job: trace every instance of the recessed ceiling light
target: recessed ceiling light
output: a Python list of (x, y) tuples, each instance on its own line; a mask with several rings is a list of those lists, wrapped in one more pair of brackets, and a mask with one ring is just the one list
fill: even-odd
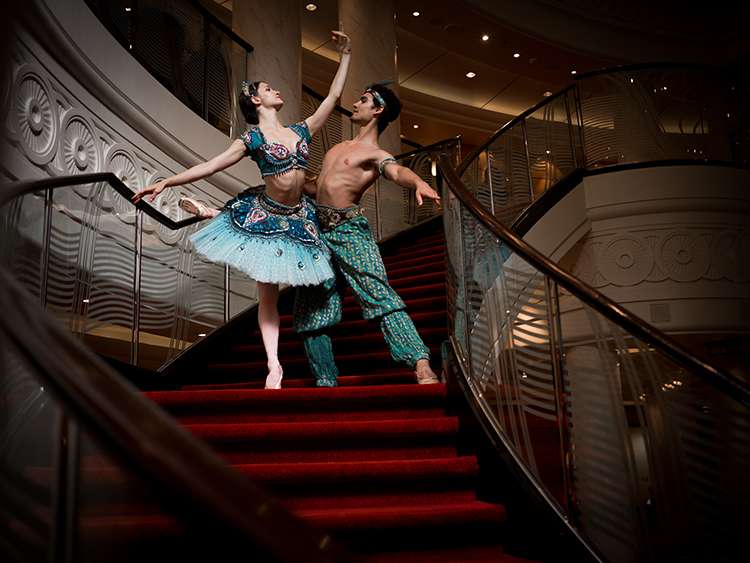
[(127, 12), (131, 12), (132, 8), (130, 7), (126, 7), (125, 10)]
[(415, 11), (411, 14), (415, 17), (419, 17), (420, 16), (420, 12), (419, 11)]
[(90, 299), (86, 298), (87, 299), (83, 299), (82, 302), (85, 303), (89, 303), (90, 301)]
[(519, 58), (520, 57), (520, 53), (517, 52), (513, 54), (514, 59), (515, 58)]
[(318, 8), (318, 6), (314, 3), (308, 3), (305, 7), (307, 11), (308, 11), (312, 12), (317, 10)]
[(481, 36), (482, 41), (488, 41), (490, 37), (486, 34), (485, 34)]
[(467, 79), (468, 78), (474, 78), (476, 75), (476, 73), (472, 71), (468, 72), (466, 74)]
[(199, 333), (198, 336), (201, 337), (205, 337), (206, 335), (206, 333)]
[(572, 70), (571, 73), (573, 75), (577, 74), (577, 71), (576, 70)]
[(413, 127), (414, 129), (418, 129), (419, 127), (419, 125), (418, 124), (414, 124)]
[(548, 97), (552, 95), (552, 92), (548, 90), (543, 93), (544, 98), (545, 97)]

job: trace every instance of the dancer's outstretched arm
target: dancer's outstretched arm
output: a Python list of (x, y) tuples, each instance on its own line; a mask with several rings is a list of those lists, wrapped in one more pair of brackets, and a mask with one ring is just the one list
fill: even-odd
[(334, 31), (332, 33), (338, 49), (341, 54), (340, 63), (329, 90), (328, 94), (314, 113), (305, 120), (312, 136), (321, 129), (334, 109), (338, 100), (341, 96), (348, 72), (351, 50), (351, 39), (342, 31)]
[(194, 166), (178, 174), (151, 185), (143, 189), (133, 196), (132, 201), (136, 203), (145, 197), (148, 202), (153, 202), (156, 197), (167, 187), (177, 186), (197, 181), (206, 178), (235, 164), (241, 160), (245, 154), (246, 146), (242, 140), (238, 139), (231, 144), (227, 150), (206, 162)]
[(440, 206), (440, 195), (414, 172), (408, 168), (399, 165), (391, 155), (385, 151), (378, 151), (374, 164), (380, 170), (382, 175), (389, 180), (404, 188), (415, 190), (415, 195), (418, 205), (422, 206), (424, 197), (434, 200)]

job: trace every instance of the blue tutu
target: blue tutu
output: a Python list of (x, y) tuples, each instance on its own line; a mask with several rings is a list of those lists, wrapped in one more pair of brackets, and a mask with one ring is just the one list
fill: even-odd
[(314, 204), (307, 196), (303, 195), (299, 204), (292, 206), (282, 204), (268, 197), (261, 188), (253, 188), (243, 192), (228, 202), (220, 214), (208, 222), (206, 226), (192, 235), (191, 240), (197, 252), (212, 262), (225, 263), (243, 272), (253, 279), (260, 282), (297, 286), (304, 285), (317, 285), (335, 277), (330, 260), (330, 251), (320, 237), (317, 217)]

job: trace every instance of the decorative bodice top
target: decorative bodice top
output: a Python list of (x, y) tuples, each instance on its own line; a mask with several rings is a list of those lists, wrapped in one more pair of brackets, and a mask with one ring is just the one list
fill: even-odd
[(295, 132), (299, 137), (294, 150), (290, 152), (284, 144), (278, 143), (268, 143), (259, 127), (254, 126), (240, 136), (241, 140), (245, 143), (249, 156), (258, 164), (262, 177), (280, 175), (297, 168), (307, 169), (309, 156), (309, 144), (311, 140), (311, 136), (305, 120), (286, 126)]

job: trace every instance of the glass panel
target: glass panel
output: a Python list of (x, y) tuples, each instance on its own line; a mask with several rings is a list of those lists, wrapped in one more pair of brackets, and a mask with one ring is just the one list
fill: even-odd
[(60, 413), (59, 408), (49, 393), (34, 376), (31, 368), (3, 338), (0, 342), (0, 518), (4, 522), (0, 529), (0, 553), (6, 553), (9, 561), (34, 563), (49, 561), (48, 546), (52, 543), (55, 484), (51, 479), (39, 479), (35, 472), (36, 468), (52, 466), (56, 456), (56, 427)]
[(136, 2), (121, 0), (86, 0), (87, 4), (118, 42), (157, 80), (183, 103), (219, 130), (235, 138), (243, 128), (244, 119), (239, 119), (237, 96), (240, 81), (246, 78), (247, 51), (205, 16), (204, 11), (189, 2), (174, 0), (140, 0)]
[[(78, 418), (63, 406), (39, 378), (36, 357), (26, 356), (4, 333), (0, 345), (0, 518), (0, 551), (7, 561), (29, 563), (54, 560), (123, 562), (161, 560), (210, 561), (217, 557), (229, 559), (231, 552), (241, 547), (250, 559), (266, 557), (245, 540), (238, 542), (230, 530), (218, 529), (206, 515), (189, 502), (168, 495), (166, 487), (153, 485), (112, 449), (103, 446), (95, 435), (84, 430)], [(75, 352), (71, 356), (61, 348), (56, 354), (61, 369), (96, 370)], [(48, 345), (56, 346), (52, 337)]]
[(532, 190), (533, 198), (537, 198), (575, 168), (572, 141), (565, 94), (554, 99), (526, 118), (526, 125), (529, 157), (531, 165)]
[(45, 228), (46, 218), (45, 192), (20, 197), (0, 209), (0, 260), (2, 264), (15, 273), (20, 282), (26, 287), (28, 292), (41, 299), (43, 281)]
[(658, 68), (633, 71), (613, 72), (581, 80), (579, 86), (583, 117), (586, 163), (589, 167), (628, 162), (640, 162), (670, 159), (703, 159), (729, 161), (733, 159), (731, 140), (738, 125), (737, 117), (742, 107), (737, 88), (725, 74), (705, 68)]
[(569, 292), (563, 290), (500, 241), (461, 206), (453, 194), (446, 194), (446, 233), (449, 255), (448, 287), (452, 332), (469, 360), (465, 366), (471, 391), (498, 431), (552, 501), (578, 530), (610, 561), (701, 561), (726, 559), (742, 546), (750, 528), (745, 512), (750, 500), (746, 476), (750, 468), (750, 413), (745, 406), (715, 389), (706, 379), (675, 363), (668, 356), (605, 319)]
[(239, 89), (241, 79), (236, 79), (232, 72), (232, 62), (231, 58), (232, 42), (226, 35), (213, 25), (208, 24), (207, 44), (208, 48), (206, 73), (207, 71), (207, 121), (219, 130), (229, 134), (231, 121), (232, 107), (232, 98), (236, 96), (235, 92)]
[(517, 217), (531, 202), (531, 189), (528, 163), (524, 138), (523, 123), (519, 123), (508, 130), (489, 146), (487, 152), (487, 179), (486, 184), (477, 186), (477, 190), (473, 192), (483, 205), (488, 209), (501, 221), (506, 224), (512, 223)]

